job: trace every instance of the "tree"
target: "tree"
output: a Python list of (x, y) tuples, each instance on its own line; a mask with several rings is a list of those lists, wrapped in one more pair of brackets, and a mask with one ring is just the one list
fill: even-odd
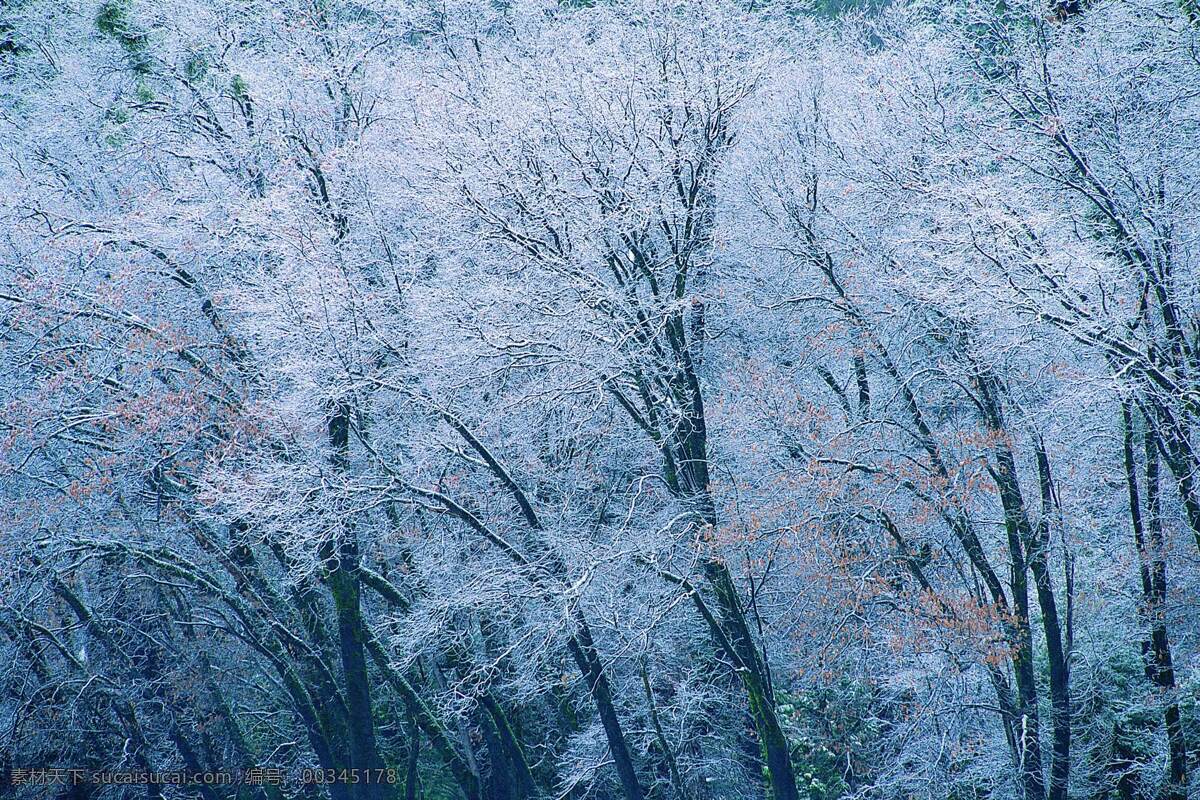
[[(836, 17), (778, 5), (653, 1), (402, 4), (332, 0), (106, 0), (76, 6), (21, 0), (0, 9), (0, 559), (0, 795), (42, 796), (29, 768), (81, 768), (90, 779), (53, 788), (59, 798), (390, 798), (702, 800), (733, 798), (1186, 798), (1195, 723), (1190, 540), (1200, 541), (1195, 450), (1196, 30), (1187, 10), (1161, 0), (1023, 6), (899, 4)], [(93, 783), (91, 773), (200, 773), (284, 769), (283, 784)]]

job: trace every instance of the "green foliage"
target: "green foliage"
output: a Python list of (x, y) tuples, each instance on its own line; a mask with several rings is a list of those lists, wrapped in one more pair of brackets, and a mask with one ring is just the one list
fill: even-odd
[(183, 69), (184, 75), (189, 81), (194, 82), (201, 80), (207, 75), (209, 66), (207, 60), (204, 55), (197, 53), (191, 55), (184, 64)]
[(1189, 752), (1195, 753), (1196, 744), (1200, 742), (1200, 676), (1193, 672), (1187, 673), (1176, 672), (1176, 677), (1178, 682), (1178, 702), (1185, 739), (1189, 746)]
[(129, 140), (125, 127), (131, 118), (128, 109), (122, 105), (114, 105), (105, 111), (103, 118), (102, 135), (105, 142), (110, 148), (119, 149)]
[(1095, 785), (1102, 788), (1100, 796), (1129, 793), (1140, 780), (1139, 776), (1165, 747), (1161, 705), (1146, 676), (1141, 654), (1126, 641), (1113, 646), (1108, 658), (1089, 672), (1076, 674), (1077, 715), (1075, 720), (1076, 752), (1082, 756)]
[(139, 27), (133, 19), (133, 11), (130, 0), (106, 0), (99, 10), (95, 20), (96, 27), (103, 34), (115, 40), (127, 54), (131, 68), (138, 73), (149, 72), (151, 62), (148, 51), (149, 38), (146, 32)]
[(103, 33), (109, 36), (116, 37), (122, 36), (128, 27), (128, 4), (119, 0), (109, 0), (101, 6), (96, 18), (96, 27)]
[(16, 13), (24, 0), (9, 0), (5, 2), (0, 2), (0, 78), (11, 77), (15, 72), (17, 60), (29, 52), (30, 48), (16, 21)]
[(19, 39), (13, 25), (0, 19), (0, 57), (18, 55), (28, 49)]
[(813, 0), (808, 12), (815, 16), (829, 18), (834, 18), (845, 14), (862, 13), (869, 15), (877, 14), (890, 5), (891, 0)]
[(249, 97), (247, 84), (240, 74), (235, 74), (232, 78), (230, 84), (230, 91), (234, 99), (240, 103), (245, 102)]
[(779, 692), (777, 709), (790, 744), (799, 788), (808, 800), (834, 800), (853, 790), (866, 776), (869, 754), (881, 733), (879, 720), (872, 710), (873, 690), (867, 682), (843, 678), (833, 684), (795, 693)]

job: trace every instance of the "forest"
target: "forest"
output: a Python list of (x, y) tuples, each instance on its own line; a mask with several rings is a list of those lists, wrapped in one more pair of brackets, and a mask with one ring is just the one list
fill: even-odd
[(1197, 0), (0, 0), (0, 800), (1185, 800), (1200, 797), (1200, 33)]

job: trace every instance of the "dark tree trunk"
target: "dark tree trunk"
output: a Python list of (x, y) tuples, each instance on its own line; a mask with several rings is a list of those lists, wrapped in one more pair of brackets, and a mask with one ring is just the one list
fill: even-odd
[[(1047, 640), (1054, 639), (1061, 660), (1061, 641), (1055, 604), (1043, 547), (1035, 537), (1016, 472), (1015, 459), (1007, 443), (1008, 435), (1001, 406), (999, 382), (989, 372), (981, 370), (973, 379), (987, 427), (997, 443), (993, 450), (993, 464), (990, 468), (1003, 509), (1009, 554), (1012, 561), (1010, 583), (1015, 619), (1013, 625), (1016, 650), (1012, 658), (1016, 685), (1016, 717), (1013, 722), (1020, 749), (1018, 755), (1026, 800), (1040, 800), (1047, 796), (1042, 769), (1037, 685), (1033, 662), (1033, 640), (1030, 620), (1029, 573), (1033, 572)], [(1059, 705), (1054, 706), (1055, 747), (1051, 770), (1051, 800), (1064, 800), (1069, 767), (1070, 719), (1068, 696), (1065, 714)], [(1057, 698), (1061, 704), (1065, 692)]]
[(421, 731), (413, 707), (408, 705), (407, 724), (409, 737), (405, 783), (405, 800), (417, 800), (419, 791), (419, 763), (421, 736)]
[[(767, 779), (773, 800), (798, 800), (799, 796), (788, 742), (779, 722), (765, 659), (755, 642), (732, 575), (724, 561), (710, 557), (704, 562), (704, 576), (716, 597), (723, 636), (719, 642), (727, 642), (733, 651), (727, 654), (738, 667), (738, 674), (747, 695), (748, 709), (758, 737), (761, 754), (767, 770)], [(675, 436), (676, 491), (686, 502), (693, 505), (706, 525), (714, 529), (718, 522), (715, 504), (711, 494), (704, 405), (700, 385), (685, 347), (680, 347), (682, 365), (676, 393), (686, 400), (690, 412), (677, 430)]]
[(523, 749), (520, 744), (507, 715), (489, 690), (482, 695), (481, 702), (489, 717), (502, 752), (514, 791), (516, 797), (520, 798), (533, 797), (536, 792), (535, 784)]
[(1070, 654), (1066, 648), (1048, 562), (1050, 523), (1054, 508), (1053, 484), (1045, 448), (1039, 440), (1036, 446), (1039, 477), (1042, 499), (1042, 512), (1029, 557), (1037, 591), (1047, 652), (1052, 713), (1053, 743), (1049, 794), (1050, 800), (1066, 800), (1069, 786), (1070, 755), (1072, 735), (1072, 716), (1069, 684), (1070, 672)]
[(577, 635), (567, 642), (571, 654), (587, 681), (589, 691), (596, 705), (626, 800), (643, 800), (644, 795), (616, 712), (610, 685), (591, 638), (590, 629), (580, 620), (576, 620), (579, 627)]
[(1138, 553), (1143, 599), (1143, 613), (1150, 635), (1146, 667), (1147, 677), (1162, 691), (1164, 699), (1164, 720), (1167, 732), (1169, 755), (1169, 779), (1163, 795), (1164, 800), (1186, 800), (1188, 783), (1187, 744), (1177, 700), (1172, 654), (1164, 616), (1167, 584), (1164, 550), (1165, 543), (1161, 516), (1159, 451), (1153, 426), (1147, 421), (1144, 443), (1145, 471), (1146, 480), (1144, 505), (1138, 488), (1132, 412), (1126, 402), (1122, 407), (1125, 473), (1129, 495), (1129, 504), (1135, 544)]
[[(355, 772), (351, 778), (354, 794), (362, 800), (381, 800), (391, 794), (390, 785), (380, 780), (384, 763), (378, 752), (374, 726), (374, 715), (365, 648), (366, 639), (361, 610), (361, 586), (358, 572), (359, 554), (352, 523), (348, 521), (336, 535), (336, 541), (330, 541), (322, 548), (327, 567), (326, 580), (334, 605), (338, 628), (338, 647), (343, 676), (343, 687), (346, 700), (350, 755), (348, 767)], [(334, 468), (339, 471), (346, 470), (351, 409), (345, 404), (337, 404), (327, 424)]]

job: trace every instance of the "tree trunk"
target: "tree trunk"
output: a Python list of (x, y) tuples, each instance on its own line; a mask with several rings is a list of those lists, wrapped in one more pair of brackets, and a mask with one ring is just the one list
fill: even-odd
[[(790, 747), (779, 723), (765, 661), (754, 640), (732, 576), (726, 564), (715, 557), (707, 557), (704, 563), (704, 574), (716, 597), (720, 624), (724, 634), (721, 641), (731, 646), (732, 652), (727, 654), (738, 667), (738, 673), (747, 695), (748, 707), (759, 741), (760, 751), (767, 770), (767, 778), (773, 800), (798, 800), (799, 796), (790, 754)], [(714, 529), (718, 521), (715, 504), (710, 491), (705, 419), (700, 387), (685, 356), (684, 369), (692, 405), (687, 427), (679, 438), (678, 489), (685, 500), (695, 505), (705, 524)]]
[(481, 699), (481, 703), (487, 712), (495, 731), (496, 738), (501, 747), (517, 797), (524, 798), (533, 797), (536, 793), (536, 788), (530, 768), (523, 749), (509, 721), (508, 716), (490, 691), (485, 691)]
[[(374, 728), (374, 717), (365, 649), (364, 623), (361, 612), (361, 588), (358, 572), (359, 552), (351, 521), (347, 521), (343, 530), (337, 532), (337, 541), (329, 541), (322, 549), (328, 565), (326, 580), (334, 605), (338, 628), (338, 641), (347, 709), (350, 758), (348, 767), (355, 772), (351, 780), (355, 796), (364, 800), (381, 800), (391, 794), (390, 785), (380, 780), (384, 763), (378, 752)], [(339, 402), (329, 420), (328, 427), (334, 469), (340, 471), (346, 470), (349, 439), (350, 408)]]
[(1041, 769), (1037, 690), (1033, 665), (1033, 642), (1030, 627), (1028, 573), (1032, 572), (1039, 603), (1050, 671), (1053, 741), (1049, 800), (1065, 800), (1069, 784), (1071, 731), (1071, 717), (1068, 662), (1048, 562), (1050, 516), (1053, 505), (1048, 461), (1040, 443), (1035, 445), (1043, 500), (1042, 517), (1035, 532), (1020, 484), (1004, 418), (999, 381), (986, 370), (974, 377), (987, 427), (997, 442), (993, 449), (995, 466), (991, 470), (1004, 511), (1009, 550), (1013, 561), (1011, 583), (1017, 622), (1019, 650), (1014, 660), (1021, 718), (1016, 721), (1021, 735), (1026, 800), (1047, 796)]
[(643, 800), (644, 796), (615, 708), (610, 685), (591, 638), (590, 630), (581, 620), (577, 620), (579, 631), (568, 643), (571, 654), (584, 675), (591, 695), (597, 707), (622, 788), (626, 800)]
[(1164, 800), (1186, 800), (1188, 783), (1187, 747), (1177, 699), (1172, 655), (1164, 615), (1167, 588), (1165, 562), (1163, 549), (1165, 544), (1161, 517), (1159, 452), (1153, 426), (1147, 421), (1144, 444), (1146, 478), (1145, 513), (1138, 488), (1132, 416), (1128, 402), (1122, 405), (1125, 474), (1129, 493), (1129, 504), (1135, 544), (1138, 553), (1143, 599), (1143, 613), (1150, 630), (1150, 644), (1146, 667), (1147, 677), (1162, 691), (1165, 703), (1163, 712), (1168, 741), (1169, 759), (1168, 784), (1164, 791)]
[(1050, 800), (1066, 800), (1069, 786), (1070, 754), (1072, 734), (1072, 718), (1069, 685), (1070, 655), (1066, 649), (1048, 563), (1050, 521), (1053, 513), (1053, 484), (1045, 450), (1040, 441), (1036, 445), (1042, 501), (1042, 512), (1029, 558), (1036, 586), (1047, 650), (1052, 714), (1053, 744), (1049, 793)]

